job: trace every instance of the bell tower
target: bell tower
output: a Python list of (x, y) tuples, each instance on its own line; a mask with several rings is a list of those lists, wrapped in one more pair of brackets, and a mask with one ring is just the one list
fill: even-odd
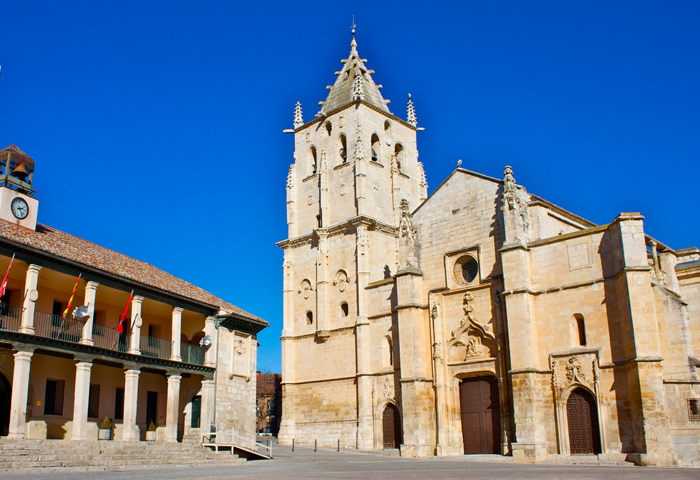
[(33, 185), (34, 161), (14, 144), (0, 150), (0, 218), (14, 224), (35, 230), (37, 220), (38, 200), (32, 196), (36, 193)]
[[(342, 63), (325, 101), (319, 102), (320, 110), (311, 121), (304, 122), (301, 105), (296, 103), (293, 128), (283, 131), (294, 135), (295, 151), (287, 179), (287, 209), (288, 239), (277, 244), (284, 249), (283, 399), (285, 413), (280, 432), (280, 442), (302, 437), (321, 439), (342, 424), (343, 431), (334, 433), (333, 441), (363, 449), (374, 449), (371, 352), (377, 349), (367, 316), (369, 298), (366, 288), (369, 283), (390, 279), (398, 270), (399, 248), (399, 229), (403, 208), (414, 210), (427, 198), (427, 183), (416, 145), (417, 122), (414, 107), (409, 95), (406, 121), (394, 115), (380, 92), (382, 88), (372, 78), (373, 72), (359, 55), (353, 29), (350, 54)], [(309, 413), (309, 399), (322, 399), (314, 414)], [(328, 405), (346, 405), (342, 412), (323, 410)]]

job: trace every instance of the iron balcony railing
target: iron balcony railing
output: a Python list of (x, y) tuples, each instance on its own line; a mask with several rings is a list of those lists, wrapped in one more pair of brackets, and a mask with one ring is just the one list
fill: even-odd
[[(85, 322), (70, 318), (63, 318), (59, 315), (36, 311), (34, 315), (34, 335), (47, 338), (51, 338), (74, 343), (81, 343)], [(103, 349), (128, 353), (130, 344), (130, 334), (126, 333), (119, 334), (116, 329), (93, 323), (92, 336), (94, 346)], [(174, 342), (168, 340), (142, 335), (140, 339), (141, 356), (170, 360)], [(16, 332), (20, 331), (23, 307), (0, 303), (0, 330)], [(182, 362), (194, 365), (204, 365), (206, 349), (195, 345), (182, 344), (180, 348)]]
[(47, 338), (52, 338), (79, 344), (82, 337), (82, 332), (85, 322), (73, 319), (63, 318), (61, 316), (42, 312), (35, 312), (34, 323), (35, 335)]
[(18, 306), (0, 303), (0, 330), (7, 330), (15, 332), (19, 332), (21, 324), (21, 319), (23, 308)]
[(172, 341), (170, 341), (154, 337), (141, 335), (140, 340), (140, 345), (141, 355), (149, 357), (157, 358), (166, 360), (171, 358)]
[(118, 333), (116, 329), (111, 328), (101, 325), (93, 324), (93, 338), (94, 346), (110, 350), (128, 353), (129, 345), (130, 335), (125, 332), (121, 334)]
[(181, 352), (182, 362), (195, 365), (204, 365), (204, 362), (206, 350), (203, 348), (195, 345), (185, 344), (181, 344)]

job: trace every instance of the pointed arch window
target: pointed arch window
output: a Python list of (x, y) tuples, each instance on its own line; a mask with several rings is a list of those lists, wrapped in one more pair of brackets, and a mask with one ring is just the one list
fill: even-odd
[(339, 137), (338, 146), (339, 144), (339, 155), (341, 159), (341, 163), (346, 163), (347, 159), (347, 141), (345, 135), (341, 134)]
[(310, 149), (310, 159), (311, 171), (314, 175), (317, 171), (317, 153), (316, 149), (313, 145)]
[(380, 145), (380, 143), (379, 138), (377, 134), (373, 134), (371, 138), (371, 156), (372, 161), (377, 162), (379, 161)]
[(395, 146), (395, 151), (394, 153), (398, 170), (401, 171), (404, 160), (404, 156), (405, 156), (403, 147), (401, 144), (397, 143)]

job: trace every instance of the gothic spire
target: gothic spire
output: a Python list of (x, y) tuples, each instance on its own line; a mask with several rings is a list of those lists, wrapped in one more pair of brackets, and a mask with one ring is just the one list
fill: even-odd
[(350, 53), (347, 59), (341, 60), (344, 65), (341, 71), (336, 72), (337, 78), (334, 84), (329, 87), (329, 93), (326, 100), (320, 103), (322, 107), (318, 115), (327, 115), (332, 111), (357, 101), (361, 100), (387, 113), (391, 113), (386, 105), (390, 102), (384, 99), (380, 92), (381, 85), (377, 85), (372, 78), (373, 71), (364, 66), (367, 60), (360, 58), (357, 48), (357, 43), (353, 34)]
[(293, 124), (295, 129), (303, 125), (304, 124), (302, 114), (302, 110), (300, 102), (298, 101), (295, 106), (294, 117), (294, 124)]
[(411, 99), (411, 95), (409, 92), (408, 96), (407, 115), (407, 122), (413, 126), (417, 126), (417, 120), (413, 103)]

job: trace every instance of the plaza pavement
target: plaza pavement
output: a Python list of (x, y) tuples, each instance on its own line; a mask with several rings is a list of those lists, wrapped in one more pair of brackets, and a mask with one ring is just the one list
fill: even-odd
[(624, 480), (630, 479), (653, 480), (700, 479), (700, 469), (657, 468), (653, 467), (567, 465), (543, 464), (534, 465), (513, 463), (511, 457), (489, 456), (412, 459), (346, 450), (317, 449), (296, 446), (294, 453), (290, 447), (273, 445), (273, 460), (254, 460), (240, 465), (184, 468), (168, 468), (109, 471), (83, 471), (76, 469), (62, 471), (3, 474), (3, 480), (35, 479), (68, 480), (89, 480), (93, 479), (126, 480), (198, 479), (203, 480), (269, 480), (274, 477), (280, 480), (326, 480), (424, 479), (435, 480), (565, 479), (570, 480), (597, 479)]

